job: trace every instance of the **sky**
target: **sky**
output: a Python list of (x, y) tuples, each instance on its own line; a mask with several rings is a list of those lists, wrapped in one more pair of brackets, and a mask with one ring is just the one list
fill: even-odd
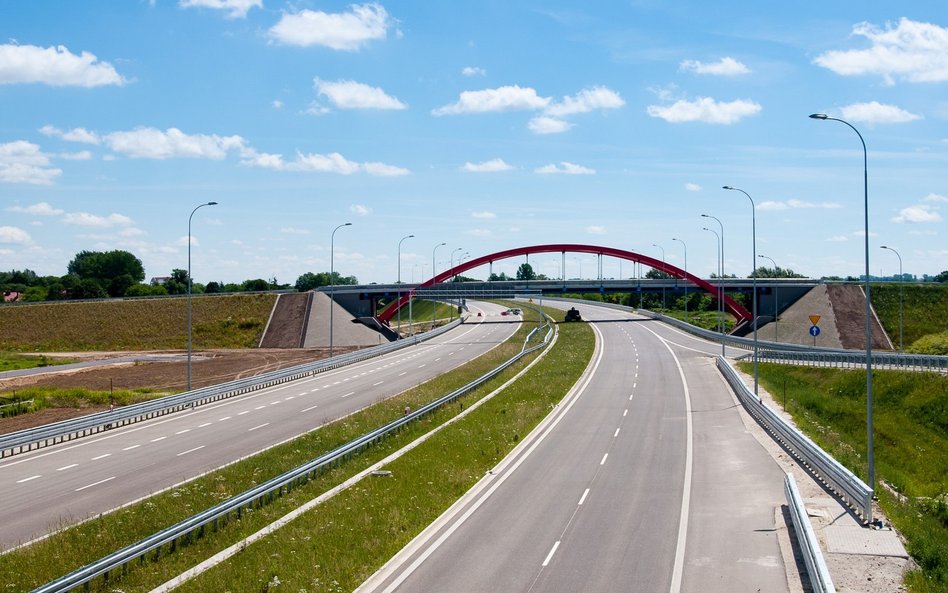
[[(861, 275), (865, 267), (863, 157), (859, 136), (841, 121), (808, 119), (814, 112), (845, 120), (860, 132), (868, 150), (869, 256), (872, 275), (896, 275), (901, 255), (904, 273), (935, 275), (948, 267), (948, 5), (942, 0), (824, 2), (819, 12), (788, 2), (490, 0), (466, 2), (393, 1), (361, 3), (307, 0), (144, 0), (71, 2), (0, 0), (0, 270), (25, 269), (59, 277), (79, 251), (129, 250), (143, 261), (147, 279), (188, 267), (189, 228), (194, 282), (237, 282), (257, 277), (292, 284), (302, 273), (333, 270), (364, 282), (388, 283), (400, 280), (420, 282), (455, 262), (529, 244), (580, 243), (634, 250), (706, 277), (718, 270), (718, 236), (723, 229), (725, 273), (746, 276), (752, 271), (755, 227), (757, 255), (810, 277)], [(535, 271), (551, 277), (598, 277), (595, 256), (567, 254), (564, 272), (559, 254), (530, 258)], [(606, 278), (633, 275), (633, 265), (605, 258), (602, 273)], [(514, 274), (522, 259), (494, 263), (493, 272)], [(487, 278), (483, 267), (466, 275)]]

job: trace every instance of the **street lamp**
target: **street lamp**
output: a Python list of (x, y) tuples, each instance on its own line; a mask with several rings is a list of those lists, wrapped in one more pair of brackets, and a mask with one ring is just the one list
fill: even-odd
[(403, 241), (409, 238), (414, 238), (413, 233), (400, 239), (398, 243), (397, 277), (397, 283), (398, 285), (396, 306), (398, 307), (397, 314), (398, 312), (398, 334), (401, 338), (401, 308), (400, 304), (401, 290), (401, 278), (400, 274), (401, 268), (401, 246)]
[(893, 248), (884, 245), (880, 248), (892, 251), (898, 257), (899, 263), (899, 272), (900, 294), (899, 305), (900, 303), (899, 312), (899, 351), (903, 353), (903, 280), (904, 282), (902, 267), (902, 259), (898, 251)]
[(741, 189), (730, 186), (723, 186), (723, 189), (728, 190), (738, 191), (744, 194), (750, 201), (752, 208), (752, 266), (753, 270), (752, 275), (752, 309), (754, 340), (754, 388), (755, 396), (758, 396), (758, 323), (757, 304), (756, 241), (756, 208), (753, 200), (747, 192)]
[(192, 374), (191, 360), (192, 352), (192, 317), (191, 294), (192, 290), (191, 269), (191, 224), (194, 213), (199, 209), (205, 206), (213, 206), (218, 204), (214, 201), (210, 201), (199, 205), (191, 211), (188, 222), (188, 266), (187, 289), (187, 330), (188, 334), (187, 341), (187, 390), (190, 391), (192, 382), (191, 380)]
[(871, 356), (871, 319), (870, 286), (869, 226), (868, 207), (868, 153), (865, 141), (857, 129), (847, 121), (819, 113), (809, 115), (811, 119), (837, 121), (851, 128), (857, 135), (862, 145), (864, 154), (864, 228), (865, 288), (865, 320), (866, 362), (867, 410), (868, 479), (870, 489), (874, 490), (875, 479), (874, 460), (873, 427), (872, 361)]
[(721, 271), (723, 263), (721, 256), (721, 241), (720, 236), (717, 231), (703, 226), (702, 230), (710, 232), (714, 234), (716, 238), (717, 256), (719, 283), (717, 287), (718, 326), (722, 337), (721, 343), (722, 347), (722, 356), (725, 356), (724, 329), (722, 303), (723, 291), (720, 279), (723, 274)]
[[(720, 277), (722, 281), (725, 276), (725, 263), (726, 259), (725, 250), (725, 236), (723, 223), (715, 216), (703, 213), (702, 217), (714, 219), (718, 224), (720, 228), (719, 243), (720, 241)], [(719, 311), (721, 318), (722, 344), (722, 356), (724, 352), (724, 345), (723, 334), (725, 329), (724, 314), (724, 287), (723, 282), (720, 286), (720, 293), (718, 301)]]
[[(446, 242), (442, 242), (434, 246), (432, 253), (432, 279), (437, 275), (436, 270), (436, 251), (438, 247), (442, 246), (446, 246)], [(432, 323), (431, 327), (433, 330), (436, 319), (436, 314), (435, 316), (436, 308), (434, 302), (432, 302)]]
[[(774, 340), (775, 342), (779, 341), (778, 336), (778, 296), (779, 284), (774, 286), (774, 319), (775, 333)], [(771, 261), (774, 267), (774, 277), (777, 278), (777, 265), (773, 259), (764, 255), (758, 255), (757, 258), (767, 259)]]
[(330, 279), (330, 293), (331, 303), (330, 307), (329, 348), (329, 357), (332, 358), (333, 354), (333, 321), (334, 299), (334, 234), (341, 228), (347, 226), (351, 226), (352, 222), (347, 222), (336, 227), (331, 234), (331, 249), (330, 254), (331, 258)]
[[(673, 241), (677, 241), (683, 244), (684, 250), (684, 269), (687, 275), (687, 247), (686, 243), (682, 240), (677, 238), (672, 238)], [(686, 277), (685, 282), (685, 321), (688, 322), (688, 288), (687, 283), (688, 281)]]
[[(653, 244), (651, 245), (660, 249), (662, 253), (662, 258), (663, 268), (665, 267), (665, 251), (663, 247), (657, 244)], [(662, 286), (663, 308), (664, 311), (667, 307), (666, 306), (666, 298), (664, 281)], [(667, 274), (664, 269), (661, 272), (667, 276)]]

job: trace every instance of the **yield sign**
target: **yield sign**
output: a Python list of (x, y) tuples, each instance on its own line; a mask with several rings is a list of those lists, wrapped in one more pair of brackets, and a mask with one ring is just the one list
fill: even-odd
[(811, 321), (812, 325), (816, 326), (821, 318), (821, 316), (819, 315), (809, 315), (809, 320)]

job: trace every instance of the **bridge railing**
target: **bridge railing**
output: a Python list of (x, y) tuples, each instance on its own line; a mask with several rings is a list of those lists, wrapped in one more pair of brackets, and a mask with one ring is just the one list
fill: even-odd
[[(63, 593), (84, 585), (101, 576), (107, 579), (112, 572), (122, 570), (130, 563), (167, 545), (173, 550), (177, 542), (186, 542), (194, 535), (207, 528), (213, 528), (233, 515), (239, 518), (243, 510), (249, 510), (266, 503), (313, 479), (323, 471), (348, 459), (359, 452), (389, 436), (487, 382), (527, 355), (549, 344), (555, 328), (547, 324), (535, 328), (529, 333), (520, 352), (498, 366), (467, 384), (408, 414), (363, 435), (311, 461), (299, 466), (180, 522), (36, 589), (32, 593)], [(526, 346), (544, 328), (548, 329), (543, 341), (533, 346)]]
[(321, 360), (221, 384), (193, 390), (162, 398), (121, 407), (110, 411), (102, 412), (7, 434), (0, 436), (0, 458), (6, 457), (141, 421), (284, 383), (356, 363), (434, 338), (459, 325), (463, 321), (459, 319), (437, 329), (400, 340)]

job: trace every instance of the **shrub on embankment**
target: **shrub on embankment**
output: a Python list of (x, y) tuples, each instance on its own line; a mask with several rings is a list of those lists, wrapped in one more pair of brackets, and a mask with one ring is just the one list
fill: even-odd
[(871, 299), (873, 308), (894, 346), (898, 348), (899, 330), (900, 294), (902, 298), (903, 340), (906, 351), (922, 354), (948, 354), (948, 318), (945, 314), (948, 309), (948, 284), (920, 284), (874, 283), (871, 287)]
[[(32, 352), (53, 351), (94, 351), (183, 349), (187, 343), (187, 298), (182, 298), (61, 303), (0, 307), (0, 351)], [(197, 348), (245, 348), (255, 346), (265, 327), (276, 297), (269, 294), (197, 296), (192, 299), (192, 347)]]

